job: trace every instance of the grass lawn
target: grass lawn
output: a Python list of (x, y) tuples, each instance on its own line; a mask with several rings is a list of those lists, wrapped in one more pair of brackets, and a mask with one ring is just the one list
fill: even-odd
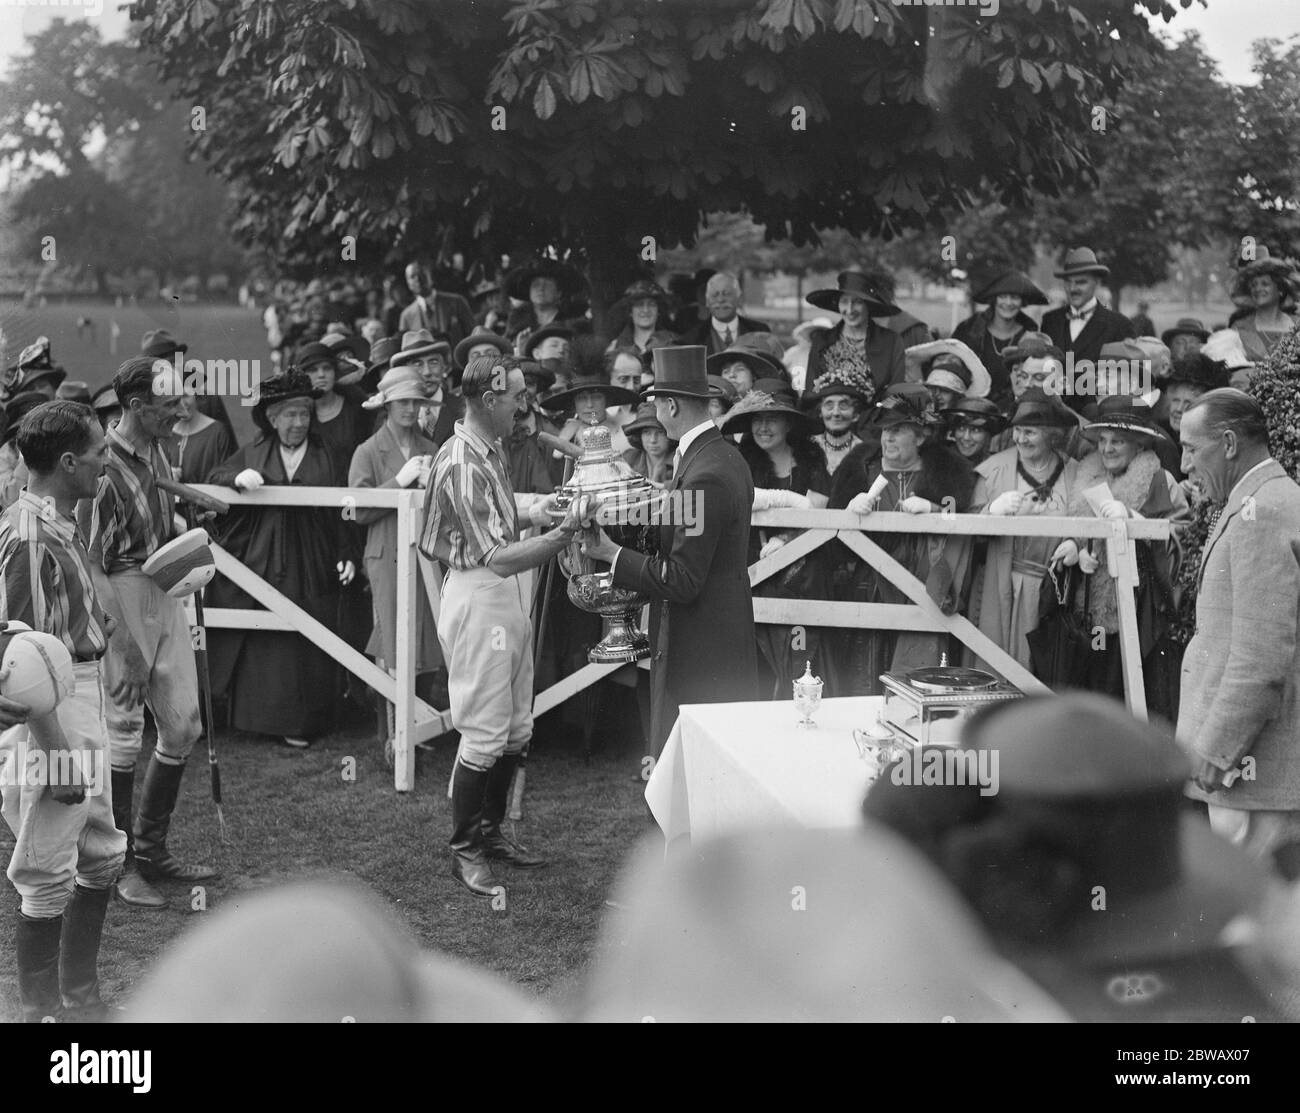
[[(169, 844), (184, 860), (216, 863), (223, 876), (205, 886), (207, 912), (192, 910), (189, 888), (168, 883), (169, 908), (155, 911), (111, 903), (99, 962), (105, 996), (124, 1002), (160, 952), (199, 917), (237, 902), (242, 893), (279, 882), (314, 876), (350, 876), (365, 883), (395, 911), (421, 945), (482, 965), (561, 1009), (576, 1002), (614, 877), (638, 838), (658, 830), (648, 821), (636, 776), (642, 742), (611, 723), (603, 746), (585, 764), (580, 736), (567, 733), (554, 712), (540, 724), (529, 765), (524, 820), (515, 825), (517, 838), (550, 860), (545, 870), (500, 872), (508, 888), (507, 909), (498, 911), (466, 892), (449, 875), (450, 810), (446, 794), (455, 744), (418, 754), (416, 791), (397, 795), (369, 723), (350, 725), (300, 753), (269, 740), (219, 733), (218, 742), (228, 842), (220, 843), (202, 742), (189, 765)], [(19, 899), (6, 881), (6, 899), (0, 902), (0, 1020), (15, 1021), (19, 1014), (12, 941)], [(0, 853), (8, 863), (14, 839), (1, 823)], [(346, 757), (356, 757), (356, 782), (343, 781)]]

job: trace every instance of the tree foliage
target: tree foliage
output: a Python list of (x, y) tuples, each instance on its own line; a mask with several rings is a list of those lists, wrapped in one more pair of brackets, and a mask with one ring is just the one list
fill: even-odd
[(705, 212), (745, 212), (776, 237), (809, 244), (823, 227), (884, 238), (963, 209), (985, 182), (1007, 204), (1090, 176), (1086, 131), (1090, 105), (1112, 99), (1158, 46), (1146, 15), (1173, 16), (1173, 0), (1094, 0), (1085, 11), (1066, 0), (1027, 0), (982, 20), (976, 8), (901, 6), (886, 0), (719, 0), (709, 5), (666, 0), (245, 0), (139, 0), (130, 7), (142, 41), (210, 123), (195, 144), (238, 188), (241, 234), (281, 250), (289, 263), (337, 265), (340, 237), (351, 234), (373, 261), (418, 247), (431, 253), (476, 245), (483, 255), (551, 249), (587, 258), (598, 300), (638, 267), (647, 235), (659, 244), (691, 243)]

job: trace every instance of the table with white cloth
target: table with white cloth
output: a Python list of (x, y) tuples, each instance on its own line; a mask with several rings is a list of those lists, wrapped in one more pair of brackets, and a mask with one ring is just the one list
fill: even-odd
[(875, 724), (884, 699), (880, 696), (825, 699), (813, 716), (815, 728), (798, 727), (801, 716), (791, 701), (684, 705), (645, 789), (646, 802), (669, 843), (681, 838), (701, 838), (746, 829), (794, 825), (809, 828), (845, 828), (859, 826), (862, 800), (877, 771), (874, 763), (861, 758), (853, 731)]

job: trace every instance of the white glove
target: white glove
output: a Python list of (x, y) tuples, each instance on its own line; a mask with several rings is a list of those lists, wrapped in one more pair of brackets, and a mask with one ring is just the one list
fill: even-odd
[(336, 569), (339, 575), (339, 581), (341, 585), (346, 586), (351, 583), (355, 576), (355, 565), (352, 560), (337, 562)]
[(1115, 499), (1111, 499), (1102, 503), (1099, 508), (1099, 512), (1101, 517), (1109, 519), (1126, 519), (1130, 516), (1128, 508), (1121, 502)]
[(760, 559), (766, 558), (784, 546), (787, 542), (784, 536), (777, 534), (769, 538), (767, 542), (762, 545), (759, 554)]
[(857, 514), (867, 514), (872, 512), (876, 509), (879, 498), (870, 496), (869, 492), (861, 492), (852, 498), (845, 509)]
[(1100, 562), (1099, 558), (1089, 551), (1085, 550), (1079, 552), (1078, 565), (1081, 571), (1088, 575), (1094, 574), (1100, 566)]
[(1067, 566), (1072, 566), (1079, 563), (1080, 553), (1077, 543), (1070, 538), (1060, 543), (1051, 556), (1049, 563), (1061, 563)]
[(793, 492), (775, 489), (756, 488), (752, 509), (756, 511), (778, 508), (807, 509), (812, 508), (807, 496)]
[(264, 485), (264, 480), (261, 474), (254, 469), (249, 468), (240, 472), (234, 479), (234, 486), (238, 489), (249, 491), (255, 491)]
[(918, 496), (910, 496), (899, 503), (897, 509), (910, 514), (927, 514), (933, 512), (933, 506), (930, 501)]
[(423, 465), (423, 456), (412, 456), (402, 466), (395, 478), (400, 487), (409, 487), (419, 479)]
[(1018, 514), (1024, 497), (1020, 491), (1007, 491), (997, 496), (988, 507), (988, 514), (1002, 516), (1014, 516)]

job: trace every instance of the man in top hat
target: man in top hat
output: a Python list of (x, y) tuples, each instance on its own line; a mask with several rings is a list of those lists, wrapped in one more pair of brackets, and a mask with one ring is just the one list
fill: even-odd
[(511, 433), (526, 388), (519, 359), (505, 355), (480, 355), (471, 359), (461, 382), (468, 410), (436, 457), (427, 490), (421, 551), (446, 569), (437, 631), (448, 665), (451, 715), (461, 740), (452, 780), (452, 876), (476, 896), (491, 898), (500, 887), (489, 861), (502, 861), (517, 868), (535, 868), (546, 864), (512, 841), (502, 828), (511, 780), (533, 733), (533, 632), (518, 573), (544, 564), (568, 545), (581, 530), (581, 500), (576, 500), (561, 525), (537, 537), (518, 539), (520, 514), (539, 527), (548, 524), (555, 499), (516, 494), (512, 489), (501, 441)]
[(426, 330), (433, 335), (445, 335), (454, 345), (475, 329), (474, 315), (464, 296), (435, 290), (432, 269), (418, 261), (412, 261), (405, 267), (404, 278), (414, 300), (399, 314), (398, 329), (404, 333)]
[(878, 291), (867, 274), (859, 271), (847, 271), (839, 274), (836, 288), (813, 291), (804, 298), (810, 305), (841, 314), (841, 320), (831, 329), (812, 332), (805, 383), (815, 380), (827, 372), (861, 372), (871, 375), (879, 395), (888, 386), (906, 380), (905, 346), (900, 336), (883, 325), (878, 319), (897, 315), (901, 310)]
[(717, 273), (708, 279), (704, 296), (709, 316), (684, 332), (677, 340), (681, 346), (704, 345), (709, 355), (719, 353), (731, 347), (739, 336), (751, 332), (769, 332), (769, 326), (760, 321), (745, 317), (739, 313), (742, 291), (736, 277), (725, 273)]
[[(97, 958), (108, 903), (123, 862), (127, 839), (115, 822), (110, 786), (102, 782), (107, 733), (100, 666), (111, 628), (95, 589), (84, 543), (78, 533), (74, 512), (78, 499), (93, 497), (106, 455), (105, 437), (88, 406), (58, 400), (31, 411), (18, 430), (19, 446), (32, 471), (28, 487), (0, 519), (0, 617), (57, 638), (71, 656), (74, 688), (54, 709), (63, 738), (47, 737), (35, 724), (30, 731), (8, 705), (0, 714), (0, 766), (10, 762), (3, 778), (4, 816), (17, 840), (7, 874), (22, 898), (15, 939), (19, 996), (24, 1019), (103, 1020), (106, 1009), (98, 993)], [(70, 750), (85, 779), (48, 778), (48, 784), (24, 782), (31, 770), (25, 759), (46, 748)]]
[(1209, 332), (1200, 320), (1192, 318), (1183, 318), (1178, 320), (1175, 326), (1161, 334), (1161, 341), (1170, 348), (1171, 358), (1175, 361), (1186, 356), (1199, 352), (1209, 337)]
[(757, 698), (756, 640), (747, 559), (754, 486), (747, 463), (733, 445), (724, 439), (709, 414), (710, 391), (704, 345), (654, 349), (655, 383), (643, 393), (655, 401), (657, 417), (670, 439), (678, 441), (667, 519), (659, 528), (659, 554), (653, 557), (618, 546), (598, 527), (585, 536), (582, 549), (592, 558), (610, 563), (615, 583), (651, 596), (650, 638), (654, 649), (651, 668), (653, 746), (656, 755), (663, 749), (682, 703), (748, 701)]
[[(79, 519), (86, 538), (98, 595), (115, 624), (106, 659), (105, 674), (114, 812), (120, 829), (128, 834), (127, 860), (116, 893), (127, 904), (159, 908), (167, 902), (150, 882), (166, 879), (190, 883), (218, 876), (211, 867), (181, 864), (168, 849), (167, 836), (188, 758), (201, 732), (197, 671), (189, 624), (183, 607), (140, 569), (147, 558), (176, 536), (174, 499), (155, 482), (172, 474), (161, 446), (179, 418), (183, 384), (179, 376), (157, 374), (153, 357), (141, 356), (126, 360), (114, 375), (113, 388), (123, 407), (123, 417), (108, 432), (108, 463), (94, 499), (80, 502)], [(138, 814), (132, 825), (135, 767), (143, 745), (144, 707), (147, 700), (156, 721), (157, 741), (145, 772)]]
[[(167, 329), (156, 329), (145, 332), (141, 341), (141, 354), (152, 359), (159, 359), (174, 363), (178, 352), (182, 357), (182, 370), (184, 357), (188, 350), (188, 345), (176, 340)], [(215, 393), (200, 391), (196, 396), (197, 411), (223, 424), (232, 441), (238, 442), (223, 399)]]
[(1300, 837), (1300, 658), (1300, 489), (1269, 453), (1266, 416), (1257, 402), (1240, 391), (1219, 388), (1200, 397), (1182, 415), (1180, 432), (1184, 471), (1224, 508), (1202, 550), (1196, 609), (1196, 632), (1184, 654), (1178, 738), (1199, 764), (1189, 795), (1208, 802), (1213, 828), (1257, 858), (1266, 859), (1274, 849)]
[[(1065, 279), (1068, 305), (1050, 310), (1044, 314), (1041, 329), (1076, 364), (1083, 360), (1095, 362), (1101, 357), (1101, 347), (1108, 343), (1134, 337), (1133, 325), (1126, 317), (1101, 305), (1097, 296), (1101, 281), (1110, 274), (1109, 268), (1099, 263), (1092, 248), (1081, 247), (1068, 252), (1061, 270), (1056, 272), (1056, 277)], [(1067, 394), (1067, 402), (1079, 411), (1090, 400), (1085, 396)]]
[(435, 339), (426, 328), (404, 333), (401, 349), (391, 357), (390, 368), (410, 367), (421, 375), (429, 399), (422, 404), (418, 422), (421, 433), (439, 447), (450, 437), (453, 426), (464, 414), (464, 400), (452, 393), (446, 382), (451, 362), (452, 352), (450, 343), (444, 339)]

